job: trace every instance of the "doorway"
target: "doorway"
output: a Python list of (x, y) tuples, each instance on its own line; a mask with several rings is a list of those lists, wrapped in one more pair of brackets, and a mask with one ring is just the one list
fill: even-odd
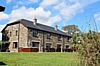
[(61, 44), (57, 44), (57, 49), (56, 50), (57, 52), (61, 52)]
[(51, 52), (51, 43), (46, 43), (46, 52)]

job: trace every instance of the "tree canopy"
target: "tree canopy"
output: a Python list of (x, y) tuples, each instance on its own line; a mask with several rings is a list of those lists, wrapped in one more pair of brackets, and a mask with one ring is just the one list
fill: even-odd
[(74, 33), (75, 32), (80, 31), (78, 27), (79, 26), (73, 25), (66, 25), (68, 26), (63, 26), (62, 29), (63, 30), (69, 33)]
[(5, 9), (5, 7), (1, 6), (0, 6), (0, 12), (4, 11)]

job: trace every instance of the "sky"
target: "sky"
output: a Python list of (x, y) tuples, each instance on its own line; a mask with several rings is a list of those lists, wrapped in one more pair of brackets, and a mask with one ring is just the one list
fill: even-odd
[[(20, 19), (24, 19), (31, 20), (31, 21), (35, 18), (39, 19), (38, 20), (38, 24), (39, 23), (47, 25), (54, 27), (56, 25), (58, 25), (58, 28), (61, 29), (62, 27), (63, 26), (68, 25), (72, 25), (74, 24), (78, 26), (81, 31), (87, 31), (89, 29), (95, 30), (95, 29), (97, 25), (97, 30), (100, 31), (100, 26), (99, 28), (100, 24), (100, 0), (0, 0), (0, 6), (4, 6), (5, 7), (5, 11), (4, 12), (0, 12), (0, 32), (3, 29), (6, 24)], [(1, 33), (0, 36), (1, 38)]]

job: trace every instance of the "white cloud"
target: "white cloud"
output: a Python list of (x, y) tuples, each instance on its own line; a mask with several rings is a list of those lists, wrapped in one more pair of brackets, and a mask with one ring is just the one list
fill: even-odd
[(17, 9), (13, 10), (9, 16), (9, 20), (12, 21), (20, 19), (26, 19), (31, 20), (35, 17), (39, 19), (39, 20), (46, 21), (50, 18), (51, 12), (50, 11), (46, 11), (41, 7), (35, 8), (37, 9), (31, 8), (27, 8), (23, 6), (24, 7), (21, 7)]
[(45, 7), (56, 4), (60, 1), (58, 0), (43, 0), (41, 4), (40, 5), (40, 6), (45, 8)]
[(100, 22), (100, 12), (99, 12), (95, 14), (94, 17), (97, 22)]
[(77, 14), (75, 13), (78, 13), (80, 11), (81, 7), (82, 6), (78, 3), (76, 3), (72, 5), (67, 7), (68, 8), (64, 8), (60, 10), (61, 15), (63, 15), (66, 20), (71, 18)]
[(100, 0), (74, 0), (81, 3), (80, 4), (84, 7), (94, 3), (98, 1), (100, 1)]
[(58, 15), (51, 17), (47, 20), (43, 19), (45, 20), (41, 20), (41, 19), (37, 22), (45, 25), (51, 26), (56, 23), (60, 22), (62, 20), (60, 16)]
[(66, 21), (70, 19), (77, 14), (77, 13), (82, 11), (82, 7), (79, 1), (77, 0), (66, 0), (68, 1), (64, 0), (43, 0), (41, 4), (40, 5), (41, 7), (46, 8), (49, 6), (52, 6), (53, 10), (59, 11), (58, 12), (57, 14), (60, 16), (62, 16), (62, 19), (66, 20)]
[(100, 0), (43, 0), (40, 5), (40, 6), (44, 8), (48, 8), (48, 6), (51, 6), (53, 10), (55, 10), (59, 12), (60, 13), (56, 13), (61, 16), (62, 16), (62, 19), (63, 17), (66, 21), (70, 19), (78, 13), (80, 13), (84, 11), (84, 7), (85, 7), (98, 1)]
[(40, 19), (47, 20), (50, 18), (51, 12), (49, 11), (43, 11), (45, 10), (41, 7), (37, 7), (39, 8), (36, 8), (35, 12), (35, 16)]
[[(51, 12), (50, 11), (46, 11), (41, 7), (35, 8), (37, 9), (31, 8), (27, 8), (24, 6), (22, 7), (21, 7), (17, 9), (12, 10), (10, 14), (1, 13), (2, 16), (0, 16), (0, 19), (5, 19), (10, 21), (8, 22), (12, 22), (15, 21), (19, 19), (22, 19), (33, 20), (35, 16), (39, 21), (39, 23), (40, 23), (48, 25), (51, 25), (50, 22), (48, 22), (52, 17), (51, 16)], [(60, 18), (56, 16), (55, 18), (56, 23), (58, 21), (56, 19), (60, 19)], [(54, 20), (51, 22), (52, 24), (55, 23)], [(8, 15), (9, 15), (9, 16), (8, 17)]]
[(62, 20), (60, 16), (57, 15), (52, 17), (48, 20), (49, 25), (53, 25), (53, 24), (61, 21)]
[(59, 4), (54, 7), (54, 9), (58, 10), (61, 15), (62, 15), (65, 20), (69, 20), (70, 19), (80, 11), (82, 7), (81, 7), (80, 3), (76, 2), (76, 3), (70, 5), (63, 2)]
[(4, 13), (5, 12), (0, 12), (0, 20), (7, 19), (8, 19), (8, 14)]
[(13, 0), (6, 0), (7, 3), (9, 3)]
[(12, 10), (12, 11), (10, 14), (6, 14), (10, 16), (8, 16), (9, 18), (4, 17), (4, 19), (10, 20), (8, 21), (11, 22), (21, 19), (25, 19), (30, 20), (32, 21), (34, 18), (35, 16), (38, 20), (38, 22), (43, 24), (51, 26), (52, 25), (56, 23), (61, 21), (62, 20), (60, 16), (59, 15), (51, 16), (52, 15), (50, 11), (45, 11), (44, 8), (40, 7), (36, 8), (37, 9), (31, 8), (27, 8), (25, 6), (21, 7), (17, 9)]
[(27, 0), (30, 2), (34, 3), (38, 2), (38, 0)]
[(9, 14), (9, 20), (12, 21), (20, 19), (32, 19), (34, 16), (34, 8), (27, 8), (23, 6), (24, 7), (17, 8), (19, 9), (12, 10), (11, 14)]

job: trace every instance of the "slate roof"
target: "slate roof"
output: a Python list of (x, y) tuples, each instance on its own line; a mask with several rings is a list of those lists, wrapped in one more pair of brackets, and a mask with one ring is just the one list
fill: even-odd
[[(55, 30), (54, 29), (54, 28), (49, 26), (38, 23), (37, 22), (35, 26), (33, 23), (34, 22), (24, 19), (20, 19), (20, 20), (7, 24), (8, 25), (9, 25), (20, 22), (21, 23), (28, 28), (31, 28), (40, 30), (48, 32), (54, 33), (66, 36), (69, 36), (64, 32), (62, 32), (62, 31), (58, 29), (57, 31)], [(6, 27), (5, 26), (5, 28), (6, 28)]]

